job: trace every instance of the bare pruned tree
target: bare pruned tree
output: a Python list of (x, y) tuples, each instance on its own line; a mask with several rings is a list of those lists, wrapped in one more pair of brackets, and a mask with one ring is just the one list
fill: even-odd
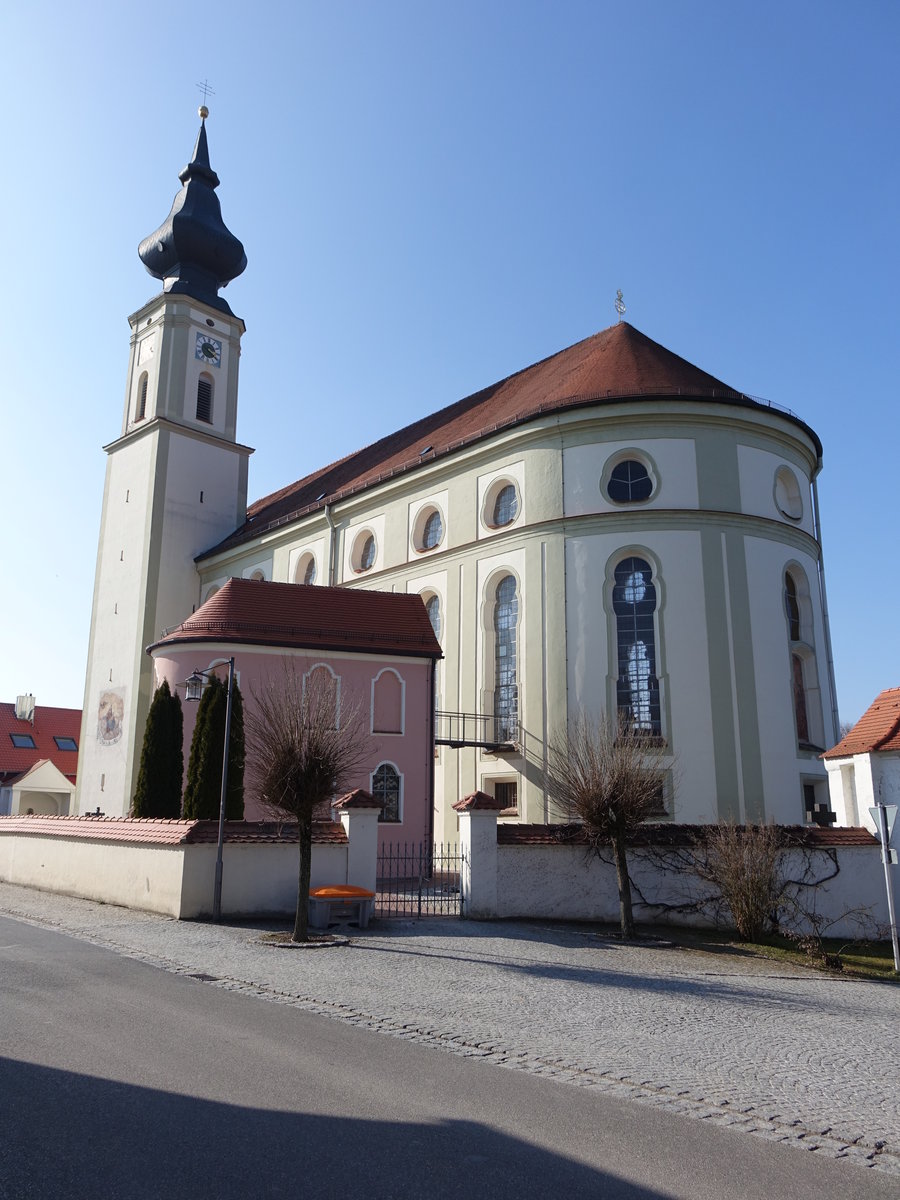
[(292, 940), (300, 943), (308, 940), (308, 904), (311, 870), (313, 816), (315, 808), (346, 788), (370, 751), (370, 736), (362, 718), (361, 703), (342, 690), (339, 698), (335, 680), (323, 666), (303, 673), (304, 660), (284, 660), (282, 670), (274, 672), (262, 686), (252, 692), (252, 704), (246, 705), (245, 720), (246, 763), (250, 787), (273, 818), (297, 820), (300, 855), (296, 914)]
[(569, 728), (555, 736), (548, 749), (547, 787), (558, 813), (563, 819), (581, 822), (589, 845), (599, 857), (603, 847), (611, 845), (615, 861), (622, 935), (628, 939), (635, 935), (627, 860), (627, 840), (644, 821), (661, 813), (665, 747), (660, 739), (632, 726), (622, 714), (613, 720), (602, 712), (595, 715), (583, 711)]

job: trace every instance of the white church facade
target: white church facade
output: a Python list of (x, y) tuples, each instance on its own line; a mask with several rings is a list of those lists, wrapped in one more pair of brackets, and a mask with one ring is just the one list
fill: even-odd
[(504, 801), (504, 821), (553, 821), (544, 781), (548, 744), (580, 710), (616, 712), (663, 740), (670, 764), (659, 816), (681, 822), (770, 819), (797, 825), (827, 806), (827, 777), (819, 755), (838, 738), (816, 491), (822, 448), (813, 430), (796, 416), (728, 386), (621, 322), (246, 507), (248, 449), (237, 441), (238, 353), (243, 326), (217, 293), (244, 266), (243, 249), (221, 223), (203, 127), (168, 221), (141, 245), (141, 257), (165, 289), (134, 316), (123, 429), (109, 447), (79, 766), (79, 809), (127, 813), (154, 679), (146, 647), (191, 614), (231, 577), (421, 594), (445, 657), (437, 669), (434, 837), (456, 840), (454, 802), (479, 789)]

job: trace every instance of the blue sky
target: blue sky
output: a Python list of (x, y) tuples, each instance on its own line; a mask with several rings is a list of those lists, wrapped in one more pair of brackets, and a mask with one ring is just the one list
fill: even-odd
[(654, 339), (737, 388), (790, 407), (817, 430), (825, 447), (819, 492), (841, 718), (855, 720), (881, 688), (900, 685), (896, 516), (898, 269), (897, 65), (900, 11), (895, 3), (764, 2), (494, 3), (192, 3), (35, 3), (8, 7), (0, 23), (6, 167), (0, 210), (4, 233), (3, 366), (0, 388), (5, 583), (0, 626), (0, 700), (33, 690), (39, 703), (81, 706), (107, 442), (120, 428), (129, 335), (126, 317), (157, 292), (135, 249), (166, 215), (197, 132), (198, 81), (211, 81), (209, 141), (226, 223), (245, 243), (250, 266), (225, 296), (247, 323), (241, 366), (239, 440), (254, 446), (249, 491), (252, 499), (614, 322), (615, 289), (623, 289), (629, 321)]

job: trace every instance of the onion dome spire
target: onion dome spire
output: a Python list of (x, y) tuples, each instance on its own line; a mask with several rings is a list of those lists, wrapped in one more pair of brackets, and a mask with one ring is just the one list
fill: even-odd
[(169, 215), (160, 227), (140, 243), (138, 254), (149, 274), (164, 281), (164, 292), (185, 294), (228, 313), (232, 311), (225, 300), (218, 296), (218, 290), (245, 270), (247, 262), (242, 243), (229, 231), (223, 222), (219, 200), (215, 193), (220, 181), (210, 166), (205, 121), (209, 109), (200, 106), (201, 125), (190, 163), (178, 174), (183, 186), (174, 198)]

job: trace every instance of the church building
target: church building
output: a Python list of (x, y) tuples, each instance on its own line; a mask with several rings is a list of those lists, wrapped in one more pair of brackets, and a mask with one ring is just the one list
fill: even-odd
[(549, 745), (581, 711), (616, 713), (664, 742), (668, 768), (659, 817), (682, 822), (765, 820), (797, 825), (827, 808), (828, 784), (820, 754), (838, 738), (816, 489), (823, 451), (816, 433), (794, 413), (747, 395), (684, 360), (623, 321), (448, 406), (246, 507), (248, 448), (237, 441), (239, 344), (244, 327), (218, 292), (247, 265), (242, 246), (222, 222), (203, 124), (168, 220), (139, 246), (140, 258), (164, 290), (130, 318), (132, 337), (121, 432), (109, 446), (79, 764), (79, 812), (100, 805), (112, 815), (128, 812), (155, 675), (146, 649), (235, 579), (419, 594), (443, 653), (436, 670), (433, 830), (437, 840), (456, 840), (455, 801), (478, 789), (503, 802), (502, 820), (532, 823), (554, 820), (544, 781)]

